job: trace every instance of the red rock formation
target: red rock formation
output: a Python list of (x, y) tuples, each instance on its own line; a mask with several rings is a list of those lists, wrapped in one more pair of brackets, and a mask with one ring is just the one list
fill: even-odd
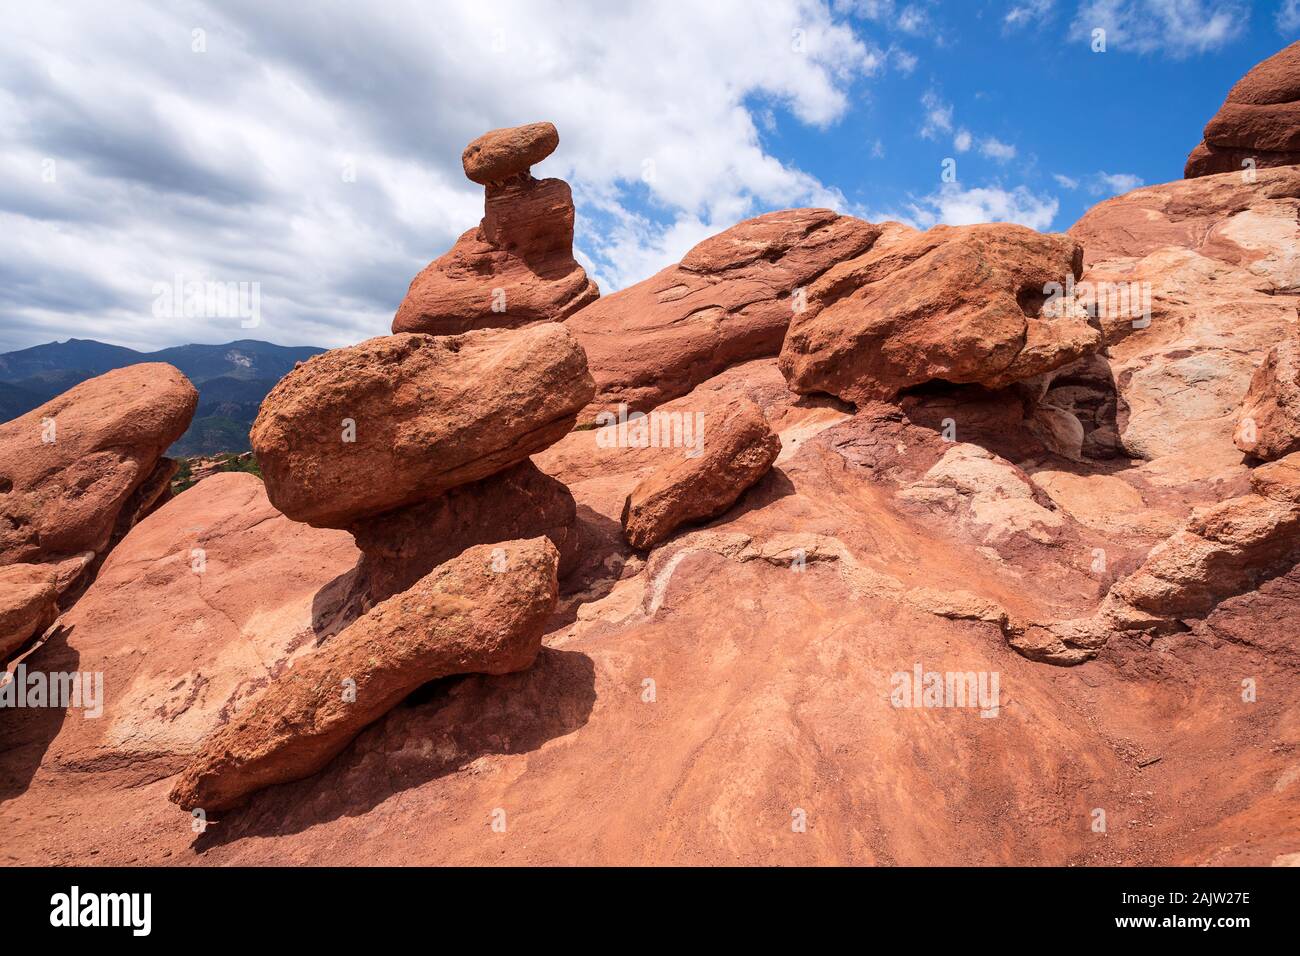
[[(72, 608), (64, 612), (54, 633), (25, 661), (31, 671), (103, 673), (106, 691), (101, 717), (87, 720), (73, 711), (62, 722), (43, 759), (47, 771), (85, 782), (93, 770), (131, 785), (181, 771), (203, 740), (292, 662), (349, 621), (344, 603), (358, 554), (346, 532), (316, 529), (290, 520), (271, 507), (261, 481), (247, 473), (219, 473), (186, 491), (139, 523), (108, 556), (93, 583)], [(40, 714), (13, 724), (10, 746), (40, 735), (44, 725)]]
[(101, 554), (163, 495), (176, 464), (160, 457), (186, 429), (197, 405), (197, 391), (177, 369), (163, 363), (146, 363), (119, 369), (88, 380), (34, 410), (0, 426), (0, 565), (60, 560), (88, 552)]
[(698, 244), (676, 265), (668, 267), (647, 280), (603, 298), (572, 316), (566, 323), (587, 352), (589, 366), (597, 385), (597, 396), (582, 418), (588, 421), (623, 402), (632, 410), (646, 410), (680, 395), (733, 364), (778, 353), (795, 308), (802, 302), (801, 290), (837, 262), (865, 251), (882, 232), (882, 227), (824, 209), (797, 209), (770, 213), (740, 223)]
[(580, 539), (573, 497), (562, 483), (540, 472), (529, 460), (491, 476), (453, 489), (440, 496), (361, 521), (349, 528), (363, 556), (358, 577), (372, 605), (410, 587), (434, 568), (469, 547), (546, 535), (559, 552), (559, 573), (562, 578), (573, 569), (579, 558)]
[(543, 625), (556, 603), (558, 553), (546, 538), (536, 538), (496, 546), (476, 546), (440, 566), (404, 592), (383, 602), (268, 685), (260, 696), (209, 739), (172, 788), (170, 799), (185, 809), (223, 810), (235, 805), (257, 789), (309, 776), (322, 768), (371, 723), (420, 686), (438, 677), (468, 673), (506, 674), (530, 667), (539, 652)]
[(320, 527), (349, 528), (361, 519), (430, 499), (451, 488), (480, 479), (518, 463), (565, 435), (594, 391), (582, 350), (562, 325), (546, 324), (514, 331), (488, 330), (443, 338), (413, 334), (377, 338), (315, 356), (282, 379), (264, 401), (250, 436), (273, 504), (290, 517)]
[(58, 614), (58, 592), (52, 567), (47, 565), (14, 564), (0, 567), (0, 667), (31, 638), (37, 636), (53, 623)]
[(1300, 163), (1300, 40), (1255, 66), (1233, 86), (1221, 108), (1205, 127), (1203, 141), (1189, 154), (1184, 175), (1188, 178), (1231, 172), (1242, 173), (1243, 169), (1276, 167)]
[(678, 448), (682, 459), (664, 465), (639, 483), (628, 496), (620, 519), (626, 539), (634, 548), (647, 549), (663, 541), (681, 525), (717, 516), (731, 507), (741, 494), (765, 475), (780, 453), (781, 443), (756, 405), (744, 397), (699, 415), (702, 441), (695, 447)]
[(569, 185), (560, 179), (534, 180), (527, 170), (550, 154), (558, 144), (558, 133), (549, 122), (487, 132), (467, 147), (462, 158), (467, 177), (486, 186), (485, 215), (479, 226), (464, 233), (450, 251), (428, 265), (413, 281), (391, 324), (393, 333), (414, 332), (449, 335), (485, 328), (513, 328), (534, 322), (561, 320), (596, 299), (600, 291), (573, 257), (574, 209)]
[[(1096, 349), (1101, 337), (1061, 291), (1082, 270), (1082, 249), (1066, 237), (1043, 235), (1014, 224), (942, 227), (877, 245), (857, 257), (837, 264), (809, 286), (807, 311), (795, 315), (781, 351), (781, 368), (792, 388), (802, 394), (825, 392), (855, 403), (894, 398), (902, 389), (935, 380), (1000, 387), (1062, 367)], [(1049, 314), (1044, 301), (1051, 301), (1057, 314)]]
[(1273, 460), (1300, 449), (1300, 338), (1292, 335), (1271, 349), (1251, 379), (1250, 385), (1242, 405), (1241, 416), (1233, 435), (1233, 441), (1239, 449), (1258, 459)]

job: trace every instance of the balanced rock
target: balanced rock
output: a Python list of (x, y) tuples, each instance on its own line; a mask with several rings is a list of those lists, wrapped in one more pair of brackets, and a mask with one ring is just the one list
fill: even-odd
[(1292, 335), (1271, 349), (1253, 376), (1242, 406), (1241, 417), (1233, 436), (1234, 443), (1242, 451), (1258, 459), (1273, 460), (1300, 449), (1300, 338)]
[(540, 471), (531, 461), (525, 461), (495, 475), (453, 489), (429, 501), (411, 505), (359, 522), (350, 529), (363, 556), (359, 573), (369, 603), (377, 603), (411, 586), (434, 568), (469, 547), (546, 535), (559, 552), (559, 576), (564, 577), (576, 564), (580, 556), (575, 502), (566, 485)]
[(598, 298), (600, 291), (573, 257), (574, 208), (569, 185), (560, 179), (533, 180), (527, 168), (547, 156), (558, 145), (558, 134), (549, 122), (486, 133), (467, 148), (462, 159), (467, 177), (486, 186), (485, 214), (479, 226), (462, 234), (450, 251), (432, 262), (414, 278), (392, 322), (392, 332), (420, 332), (444, 335), (491, 327), (513, 328), (538, 321), (559, 321)]
[(799, 393), (825, 392), (854, 403), (892, 399), (906, 388), (935, 380), (998, 388), (1060, 368), (1097, 349), (1101, 337), (1064, 289), (1081, 274), (1083, 260), (1080, 245), (1061, 235), (1045, 235), (1012, 223), (954, 227), (941, 226), (885, 244), (878, 243), (864, 254), (834, 266), (808, 287), (808, 309), (794, 316), (781, 351), (780, 366), (792, 389)]
[(1221, 108), (1205, 127), (1203, 141), (1189, 155), (1185, 168), (1185, 178), (1295, 164), (1300, 163), (1300, 40), (1255, 66), (1233, 86)]
[(44, 631), (57, 618), (59, 593), (51, 565), (14, 564), (0, 567), (0, 667), (29, 640)]
[(769, 213), (740, 223), (694, 246), (680, 262), (637, 284), (595, 301), (565, 322), (583, 344), (597, 387), (597, 397), (584, 420), (622, 403), (634, 411), (646, 410), (679, 396), (732, 365), (778, 353), (795, 309), (803, 307), (803, 289), (837, 261), (860, 254), (881, 235), (882, 227), (826, 209), (795, 209)]
[(199, 399), (195, 388), (175, 367), (162, 363), (145, 363), (118, 369), (86, 381), (20, 417), (0, 425), (0, 565), (19, 562), (38, 563), (93, 552), (100, 555), (165, 493), (176, 463), (162, 458), (163, 452), (185, 432)]
[(595, 392), (582, 349), (562, 324), (543, 324), (521, 330), (487, 330), (449, 337), (409, 334), (380, 337), (313, 357), (286, 376), (266, 397), (250, 435), (272, 503), (292, 519), (321, 527), (352, 528), (359, 520), (433, 498), (452, 488), (504, 470), (552, 444), (572, 429), (577, 414)]
[(558, 131), (552, 123), (540, 122), (520, 126), (489, 131), (471, 142), (462, 153), (462, 162), (465, 174), (471, 181), (487, 186), (527, 172), (531, 166), (542, 161), (556, 149), (559, 143)]
[(269, 684), (262, 694), (209, 739), (176, 783), (169, 798), (185, 809), (223, 810), (237, 804), (249, 794), (273, 784), (302, 779), (320, 770), (365, 728), (422, 685), (439, 677), (469, 673), (504, 674), (529, 668), (540, 650), (543, 627), (557, 600), (557, 551), (547, 539), (541, 538), (471, 548), (435, 569), (407, 590), (383, 602)]
[(683, 450), (683, 459), (661, 467), (642, 480), (626, 498), (622, 518), (625, 539), (635, 548), (648, 549), (668, 538), (681, 524), (700, 521), (722, 514), (749, 488), (766, 474), (782, 450), (780, 438), (773, 432), (759, 407), (747, 398), (738, 397), (708, 413), (703, 424), (703, 448)]

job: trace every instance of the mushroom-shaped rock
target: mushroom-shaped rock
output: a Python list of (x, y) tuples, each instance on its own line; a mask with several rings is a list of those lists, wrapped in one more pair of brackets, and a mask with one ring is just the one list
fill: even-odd
[(546, 157), (558, 145), (558, 134), (549, 122), (490, 132), (471, 143), (462, 157), (467, 177), (486, 186), (485, 214), (479, 225), (461, 235), (451, 250), (429, 264), (413, 280), (392, 322), (392, 332), (422, 332), (443, 335), (484, 328), (511, 328), (535, 322), (561, 320), (598, 298), (599, 289), (573, 257), (574, 209), (570, 187), (561, 179), (536, 180), (527, 172), (530, 165)]
[(780, 367), (792, 389), (799, 393), (825, 392), (854, 403), (893, 398), (904, 389), (935, 380), (999, 388), (1064, 366), (1097, 349), (1101, 336), (1066, 289), (1082, 270), (1082, 250), (1075, 241), (1009, 223), (956, 227), (940, 226), (887, 243), (877, 243), (865, 254), (832, 267), (808, 288), (808, 309), (794, 315), (781, 352)]
[(542, 324), (519, 330), (488, 330), (447, 337), (411, 334), (382, 337), (317, 355), (293, 370), (266, 396), (250, 436), (273, 504), (291, 518), (319, 527), (349, 528), (359, 520), (419, 502), (513, 466), (567, 434), (595, 390), (582, 348), (561, 324)]
[(208, 740), (171, 790), (170, 799), (186, 810), (218, 811), (236, 805), (252, 792), (274, 784), (301, 779), (319, 771), (365, 728), (422, 685), (439, 677), (469, 673), (504, 674), (529, 668), (540, 650), (544, 624), (557, 601), (557, 551), (546, 538), (472, 547), (431, 572), (407, 590), (383, 602), (268, 684), (262, 694)]
[(559, 143), (557, 128), (551, 122), (539, 122), (520, 126), (489, 131), (472, 141), (463, 151), (462, 162), (465, 174), (471, 181), (484, 185), (503, 182), (511, 177), (528, 171), (531, 166), (542, 161), (556, 149)]
[(704, 414), (702, 446), (685, 447), (682, 459), (655, 470), (635, 487), (624, 504), (622, 523), (627, 542), (638, 549), (648, 549), (668, 538), (674, 530), (685, 523), (701, 521), (722, 514), (768, 472), (781, 451), (781, 443), (757, 405), (747, 398), (738, 397)]

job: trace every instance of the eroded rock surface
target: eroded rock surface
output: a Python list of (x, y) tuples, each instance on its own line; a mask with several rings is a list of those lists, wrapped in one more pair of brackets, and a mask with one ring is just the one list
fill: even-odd
[(59, 561), (88, 552), (100, 555), (164, 494), (175, 465), (162, 454), (187, 429), (197, 404), (197, 390), (175, 367), (161, 363), (145, 363), (112, 371), (81, 383), (38, 408), (0, 426), (0, 564)]
[(581, 347), (562, 325), (546, 324), (519, 330), (489, 330), (442, 338), (413, 334), (383, 337), (317, 355), (286, 376), (266, 397), (250, 435), (273, 504), (289, 517), (321, 527), (350, 527), (361, 519), (436, 497), (444, 491), (494, 474), (549, 446), (569, 431), (594, 391)]
[(1255, 66), (1233, 86), (1221, 108), (1205, 127), (1203, 141), (1189, 155), (1185, 169), (1186, 178), (1231, 172), (1242, 175), (1246, 170), (1300, 164), (1300, 40)]
[(477, 545), (442, 565), (407, 590), (383, 602), (269, 684), (262, 694), (203, 744), (202, 750), (173, 786), (169, 799), (186, 809), (226, 810), (254, 791), (315, 773), (332, 759), (367, 726), (424, 683), (446, 675), (470, 673), (505, 674), (531, 666), (539, 651), (543, 626), (556, 601), (558, 553), (546, 538), (509, 542), (499, 549)]
[(581, 310), (565, 322), (585, 349), (598, 392), (584, 420), (621, 403), (633, 411), (649, 409), (683, 394), (733, 364), (777, 354), (796, 307), (803, 307), (807, 286), (835, 263), (868, 249), (882, 233), (882, 227), (825, 209), (792, 209), (767, 214), (742, 222), (696, 245), (680, 262), (635, 285), (605, 297)]
[(793, 390), (802, 394), (825, 392), (856, 404), (896, 397), (902, 390), (936, 380), (998, 388), (1060, 368), (1097, 349), (1101, 337), (1071, 300), (1058, 294), (1050, 314), (1044, 308), (1052, 285), (1061, 290), (1080, 275), (1083, 260), (1080, 245), (1066, 237), (1043, 235), (1018, 225), (993, 224), (956, 227), (942, 226), (872, 248), (856, 258), (838, 263), (808, 287), (809, 309), (794, 316), (781, 351), (781, 367)]
[(1292, 335), (1271, 349), (1253, 375), (1241, 409), (1241, 416), (1233, 435), (1233, 441), (1240, 450), (1258, 459), (1273, 460), (1300, 449), (1300, 338)]

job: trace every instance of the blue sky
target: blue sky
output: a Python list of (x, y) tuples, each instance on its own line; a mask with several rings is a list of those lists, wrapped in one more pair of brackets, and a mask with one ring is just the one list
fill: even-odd
[[(483, 130), (549, 118), (560, 128), (561, 147), (533, 172), (570, 181), (578, 208), (577, 253), (606, 293), (626, 286), (677, 260), (696, 242), (749, 216), (791, 206), (826, 205), (875, 220), (898, 217), (918, 226), (1004, 219), (1060, 231), (1098, 200), (1136, 186), (1173, 180), (1233, 81), (1300, 35), (1300, 0), (735, 0), (642, 0), (635, 4), (517, 0), (461, 2), (248, 0), (96, 3), (6, 3), (0, 41), (0, 352), (76, 335), (145, 349), (253, 337), (284, 344), (343, 345), (384, 333), (411, 277), (482, 215), (482, 191), (464, 178), (459, 153)], [(178, 280), (257, 283), (261, 323), (251, 330), (231, 315), (158, 315), (156, 290)], [(956, 160), (956, 182), (940, 181), (943, 160)], [(1106, 30), (1106, 52), (1090, 49), (1096, 28)]]

